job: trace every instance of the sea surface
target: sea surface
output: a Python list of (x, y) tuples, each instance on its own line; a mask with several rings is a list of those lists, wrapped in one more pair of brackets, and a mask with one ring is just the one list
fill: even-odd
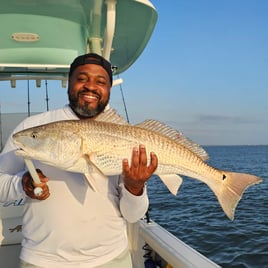
[(193, 179), (185, 177), (182, 185), (177, 196), (171, 195), (158, 177), (151, 178), (148, 184), (148, 188), (150, 203), (150, 217), (177, 237), (224, 268), (268, 268), (268, 146), (208, 146), (204, 149), (208, 152), (210, 158), (207, 163), (217, 168), (236, 172), (249, 173), (256, 175), (262, 178), (264, 182), (249, 187), (245, 192), (236, 209), (235, 217), (234, 221), (230, 221), (225, 215), (212, 191), (205, 184)]

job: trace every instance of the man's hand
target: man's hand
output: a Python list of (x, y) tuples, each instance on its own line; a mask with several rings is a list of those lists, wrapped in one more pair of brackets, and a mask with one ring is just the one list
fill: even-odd
[[(25, 190), (26, 195), (33, 199), (43, 200), (47, 199), (50, 195), (48, 185), (47, 187), (48, 178), (43, 174), (41, 170), (38, 169), (36, 170), (40, 179), (41, 183), (36, 184), (33, 180), (29, 172), (27, 172), (23, 175), (22, 180), (22, 184), (24, 192)], [(34, 188), (35, 188), (38, 187), (42, 188), (42, 194), (38, 196), (34, 194)]]
[(145, 182), (149, 179), (156, 169), (158, 164), (158, 159), (155, 153), (151, 152), (150, 155), (150, 162), (148, 166), (147, 165), (147, 156), (145, 146), (141, 145), (140, 144), (139, 148), (133, 148), (132, 154), (131, 165), (130, 167), (127, 159), (123, 159), (123, 172), (124, 184), (127, 190), (133, 194), (134, 195), (140, 195), (143, 193), (143, 189)]

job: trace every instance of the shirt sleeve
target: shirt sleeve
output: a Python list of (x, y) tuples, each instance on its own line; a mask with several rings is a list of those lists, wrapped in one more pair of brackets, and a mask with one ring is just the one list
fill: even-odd
[(120, 182), (121, 195), (120, 202), (120, 210), (122, 214), (122, 215), (129, 223), (133, 223), (136, 222), (144, 216), (148, 209), (149, 205), (149, 200), (148, 198), (146, 185), (145, 185), (143, 190), (143, 194), (139, 196), (136, 196), (130, 193), (125, 187), (123, 182)]
[(22, 177), (25, 172), (25, 165), (23, 159), (15, 155), (16, 148), (12, 141), (12, 137), (10, 136), (0, 156), (0, 202), (11, 201), (16, 199), (25, 197), (25, 194), (23, 190), (21, 181)]

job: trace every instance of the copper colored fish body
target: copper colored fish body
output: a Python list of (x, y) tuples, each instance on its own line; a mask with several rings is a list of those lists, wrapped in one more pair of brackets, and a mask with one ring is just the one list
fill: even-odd
[(18, 132), (13, 136), (15, 144), (21, 149), (17, 151), (18, 155), (38, 160), (47, 164), (69, 171), (73, 171), (88, 174), (96, 171), (102, 173), (107, 176), (112, 175), (119, 175), (122, 171), (122, 159), (126, 158), (131, 159), (132, 148), (142, 144), (146, 146), (147, 153), (151, 152), (155, 152), (158, 157), (158, 167), (155, 174), (159, 176), (172, 193), (175, 195), (182, 182), (180, 175), (183, 175), (197, 179), (207, 184), (215, 194), (222, 208), (228, 217), (233, 221), (235, 209), (245, 190), (252, 185), (261, 182), (261, 178), (249, 174), (229, 172), (213, 168), (206, 163), (207, 155), (205, 151), (199, 146), (183, 136), (181, 133), (157, 121), (149, 120), (134, 126), (126, 124), (122, 124), (91, 120), (71, 120), (51, 123)]

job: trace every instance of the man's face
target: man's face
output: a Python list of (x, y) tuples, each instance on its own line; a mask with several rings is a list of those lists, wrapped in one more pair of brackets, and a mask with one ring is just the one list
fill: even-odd
[(77, 115), (81, 118), (89, 117), (93, 117), (97, 115), (103, 111), (108, 103), (109, 102), (111, 85), (109, 76), (103, 67), (99, 65), (93, 64), (86, 64), (77, 67), (73, 72), (69, 79), (68, 88), (68, 92), (69, 102), (71, 107)]

